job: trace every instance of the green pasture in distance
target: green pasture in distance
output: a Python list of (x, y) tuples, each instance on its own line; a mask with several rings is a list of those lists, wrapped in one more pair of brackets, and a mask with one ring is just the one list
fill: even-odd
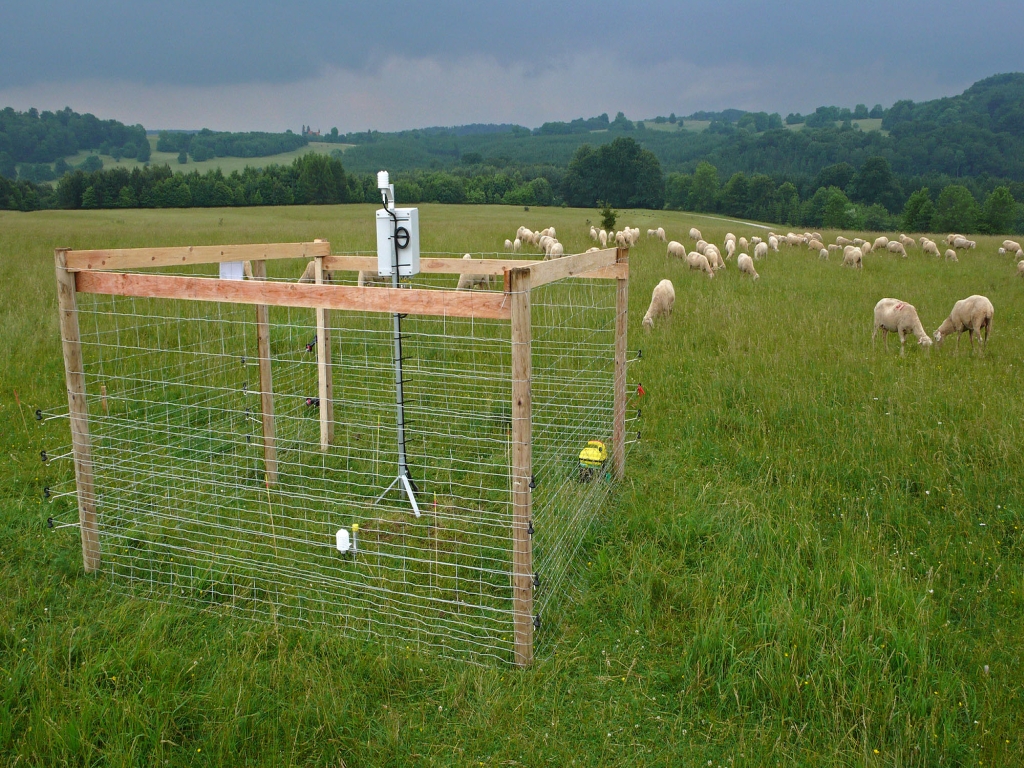
[[(911, 251), (908, 259), (871, 253), (855, 271), (796, 247), (756, 262), (761, 280), (741, 279), (733, 262), (712, 280), (667, 257), (664, 243), (643, 237), (630, 254), (629, 348), (644, 353), (629, 369), (630, 387), (642, 383), (640, 441), (628, 456), (627, 477), (582, 543), (562, 613), (543, 618), (546, 653), (531, 670), (450, 663), (401, 645), (348, 640), (324, 631), (225, 617), (214, 607), (187, 600), (169, 605), (126, 598), (105, 575), (84, 576), (76, 529), (48, 530), (42, 493), (49, 473), (70, 471), (40, 463), (39, 450), (69, 443), (65, 420), (35, 422), (34, 409), (66, 408), (52, 263), (54, 247), (91, 248), (329, 239), (336, 253), (374, 248), (373, 205), (321, 207), (0, 213), (0, 417), (0, 753), (9, 764), (212, 765), (808, 765), (847, 766), (1012, 765), (1024, 763), (1024, 640), (1020, 631), (1024, 588), (1024, 398), (1024, 287), (1011, 258), (996, 255), (1002, 237), (977, 237), (978, 247), (951, 264)], [(422, 250), (494, 255), (519, 226), (555, 226), (567, 252), (586, 250), (593, 210), (423, 205)], [(887, 295), (915, 304), (926, 330), (932, 333), (956, 301), (978, 292), (996, 305), (991, 342), (983, 356), (951, 338), (930, 351), (871, 341), (872, 307)], [(726, 233), (766, 236), (760, 227), (687, 213), (623, 210), (618, 224), (657, 228), (687, 245), (691, 225), (720, 245)], [(676, 285), (675, 312), (646, 336), (639, 326), (654, 285), (665, 277)], [(304, 264), (273, 262), (270, 274), (299, 276)]]
[[(148, 136), (151, 147), (151, 157), (147, 164), (152, 166), (167, 165), (174, 171), (190, 172), (195, 171), (202, 173), (220, 168), (226, 176), (234, 171), (242, 171), (246, 167), (265, 167), (272, 164), (281, 165), (289, 165), (297, 158), (311, 152), (329, 155), (334, 150), (345, 150), (354, 145), (322, 142), (311, 142), (307, 145), (296, 150), (269, 156), (248, 158), (234, 157), (218, 157), (200, 162), (194, 162), (190, 156), (187, 164), (178, 164), (178, 153), (156, 151), (157, 136)], [(122, 158), (119, 162), (106, 155), (100, 155), (105, 170), (121, 167), (130, 169), (146, 165), (132, 158)], [(65, 159), (68, 164), (74, 166), (79, 164), (96, 151), (82, 151)]]

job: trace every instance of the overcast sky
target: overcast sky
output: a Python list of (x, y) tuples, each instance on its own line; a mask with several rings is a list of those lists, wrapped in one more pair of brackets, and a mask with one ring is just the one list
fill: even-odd
[(632, 119), (732, 107), (773, 112), (808, 111), (821, 104), (887, 106), (900, 97), (921, 100), (958, 93), (977, 80), (999, 72), (1024, 71), (1024, 1), (979, 0), (975, 2), (866, 0), (856, 2), (716, 0), (565, 3), (558, 0), (526, 0), (505, 4), (460, 1), (347, 3), (327, 0), (287, 3), (264, 0), (178, 0), (174, 2), (37, 0), (6, 5), (0, 25), (0, 106), (72, 109), (154, 128), (210, 128), (224, 130), (298, 130), (303, 123), (324, 130), (386, 130), (477, 122), (513, 122), (533, 127), (543, 122), (622, 111)]

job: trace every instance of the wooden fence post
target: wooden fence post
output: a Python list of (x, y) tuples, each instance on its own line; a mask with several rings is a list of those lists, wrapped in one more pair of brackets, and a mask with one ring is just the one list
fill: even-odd
[[(625, 422), (627, 395), (626, 390), (627, 364), (628, 292), (628, 277), (616, 279), (616, 304), (614, 366), (614, 386), (612, 456), (613, 474), (616, 479), (623, 480), (625, 473)], [(619, 247), (616, 254), (617, 263), (628, 263), (629, 249)]]
[[(315, 311), (317, 329), (316, 334), (317, 344), (320, 424), (321, 428), (321, 451), (327, 451), (334, 438), (333, 394), (333, 376), (331, 360), (331, 347), (329, 317), (329, 310), (318, 307)], [(324, 283), (323, 257), (315, 257), (315, 282), (318, 286)]]
[[(276, 445), (276, 427), (274, 409), (270, 339), (269, 309), (268, 305), (256, 305), (256, 317), (262, 422), (266, 481), (268, 485), (276, 485), (278, 478), (278, 465)], [(254, 280), (266, 280), (266, 260), (253, 260), (252, 265), (252, 272)]]
[(59, 318), (64, 360), (75, 473), (84, 569), (89, 574), (100, 568), (101, 558), (97, 520), (85, 384), (84, 364), (82, 355), (76, 297), (75, 274), (66, 269), (67, 249), (56, 249), (55, 254), (55, 266), (58, 290)]
[(531, 383), (532, 372), (531, 287), (530, 268), (517, 268), (509, 271), (510, 285), (512, 353), (512, 465), (514, 658), (516, 666), (529, 666), (533, 660), (533, 566), (531, 529), (532, 507), (532, 400)]

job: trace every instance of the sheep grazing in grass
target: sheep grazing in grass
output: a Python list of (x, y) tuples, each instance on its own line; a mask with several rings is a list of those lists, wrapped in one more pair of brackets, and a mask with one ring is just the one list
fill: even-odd
[(726, 265), (717, 246), (709, 243), (705, 250), (704, 254), (714, 270), (724, 269)]
[(673, 256), (683, 258), (686, 256), (686, 249), (682, 244), (676, 241), (670, 241), (667, 246), (667, 256)]
[(755, 236), (750, 238), (750, 244), (754, 246), (755, 246), (763, 242), (763, 239), (759, 237)]
[(517, 237), (513, 242), (513, 252), (520, 252), (522, 247), (522, 243), (521, 239)]
[(830, 254), (834, 252), (839, 252), (843, 250), (841, 246), (837, 244), (828, 244), (827, 249)]
[(907, 256), (906, 250), (903, 244), (899, 242), (894, 240), (889, 242), (887, 246), (887, 250), (895, 254), (900, 254), (904, 258), (908, 257)]
[(852, 239), (852, 245), (861, 248), (865, 245), (866, 241), (860, 237)]
[(506, 239), (504, 243), (504, 250), (509, 251), (513, 249), (513, 244), (512, 240), (508, 239)]
[(974, 249), (977, 243), (962, 236), (957, 236), (952, 243), (954, 249), (961, 250)]
[(591, 226), (589, 232), (591, 240), (598, 241), (598, 232), (595, 226)]
[(1020, 261), (1018, 260), (1024, 259), (1024, 250), (1018, 250), (1015, 254), (1014, 256), (1015, 260)]
[(1024, 278), (1024, 261), (1019, 261), (1016, 267), (1017, 275)]
[(1002, 246), (1005, 251), (1009, 253), (1014, 253), (1018, 251), (1024, 250), (1018, 242), (1007, 239), (1003, 241)]
[(1006, 255), (1007, 251), (1004, 247), (999, 247), (997, 251), (998, 255), (1002, 256)]
[(775, 252), (779, 252), (779, 239), (773, 235), (768, 237), (768, 245), (771, 250)]
[[(470, 290), (478, 285), (483, 288), (490, 288), (491, 276), (486, 274), (485, 275), (464, 273), (460, 275), (456, 291)], [(472, 256), (468, 253), (463, 256), (463, 260), (472, 260)]]
[(658, 232), (654, 229), (650, 229), (650, 227), (647, 231), (647, 237), (649, 238), (656, 237)]
[(359, 271), (356, 284), (360, 287), (372, 287), (377, 285), (388, 286), (392, 285), (392, 280), (391, 276), (383, 276), (374, 271), (363, 271)]
[(737, 246), (740, 251), (743, 252), (747, 251), (749, 246), (749, 242), (745, 237), (741, 236), (737, 242)]
[(607, 232), (603, 229), (598, 232), (599, 237), (599, 241), (602, 248), (606, 248), (608, 243), (607, 238)]
[(649, 332), (653, 330), (655, 318), (672, 314), (675, 298), (674, 286), (669, 279), (663, 279), (653, 288), (651, 302), (642, 322), (645, 331)]
[(905, 248), (912, 248), (917, 245), (916, 241), (911, 237), (907, 236), (904, 234), (900, 234), (898, 238)]
[(734, 233), (729, 232), (725, 235), (724, 242), (727, 243), (731, 241), (735, 243), (737, 239)]
[(957, 333), (957, 348), (961, 334), (967, 331), (973, 350), (973, 342), (976, 334), (980, 345), (986, 346), (992, 323), (994, 308), (991, 302), (987, 297), (979, 295), (973, 295), (965, 299), (956, 302), (950, 314), (936, 330), (934, 336), (936, 345), (940, 345), (944, 337), (953, 333)]
[(808, 249), (812, 251), (819, 251), (825, 248), (824, 243), (820, 241), (815, 239), (811, 239), (807, 245)]
[(759, 260), (762, 258), (766, 258), (768, 253), (768, 243), (760, 242), (755, 245), (754, 250), (754, 259)]
[(826, 248), (820, 248), (819, 251), (819, 260), (829, 260), (829, 250)]
[(753, 261), (749, 255), (745, 253), (741, 253), (737, 258), (737, 266), (741, 274), (746, 274), (751, 276), (753, 280), (759, 280), (759, 275), (755, 269)]
[(861, 250), (864, 255), (871, 253), (874, 248), (874, 245), (872, 241), (865, 241), (862, 245), (858, 246)]
[(793, 233), (789, 233), (785, 239), (789, 246), (796, 246), (802, 244), (804, 241), (802, 237)]
[(863, 256), (860, 249), (852, 246), (848, 246), (844, 251), (842, 266), (847, 266), (858, 269), (863, 269)]
[(725, 242), (726, 254), (726, 259), (732, 258), (734, 254), (736, 249), (736, 245), (734, 240), (728, 240)]
[(853, 245), (853, 241), (843, 236), (836, 237), (836, 244), (843, 246)]
[(962, 238), (966, 237), (962, 234), (956, 233), (950, 233), (946, 238), (947, 245), (953, 245), (956, 238)]
[(825, 241), (823, 237), (820, 233), (814, 232), (809, 233), (805, 233), (805, 236), (809, 239), (816, 239), (822, 242)]
[(656, 230), (656, 234), (657, 238), (663, 242), (666, 242), (666, 233), (663, 227), (658, 227)]
[(940, 257), (940, 252), (936, 243), (930, 240), (925, 239), (925, 241), (921, 244), (922, 252), (928, 254), (934, 255), (936, 257)]
[(560, 258), (564, 255), (564, 246), (560, 243), (556, 241), (553, 241), (546, 250), (544, 260), (548, 260)]
[(696, 242), (694, 249), (696, 251), (699, 253), (704, 254), (708, 244), (707, 242), (701, 239)]
[(944, 255), (946, 260), (954, 262), (958, 262), (958, 258), (954, 249), (947, 249)]
[(882, 249), (887, 248), (889, 243), (889, 239), (885, 236), (881, 236), (876, 238), (872, 246), (873, 249)]
[(883, 331), (883, 339), (887, 349), (887, 339), (889, 331), (898, 333), (901, 345), (901, 355), (905, 353), (905, 336), (912, 334), (917, 338), (919, 345), (926, 348), (932, 345), (932, 340), (924, 330), (915, 307), (908, 303), (892, 298), (883, 298), (876, 305), (874, 309), (874, 321), (872, 339), (872, 345), (879, 330)]
[(696, 241), (703, 239), (700, 231), (696, 228), (691, 228), (688, 234), (690, 239)]
[(714, 277), (714, 272), (708, 260), (704, 255), (695, 251), (687, 254), (686, 259), (688, 265), (691, 270), (699, 270), (705, 273), (710, 279)]

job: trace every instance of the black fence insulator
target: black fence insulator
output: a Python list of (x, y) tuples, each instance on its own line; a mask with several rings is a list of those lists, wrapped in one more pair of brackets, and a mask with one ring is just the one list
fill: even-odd
[(636, 359), (638, 359), (638, 360), (642, 358), (642, 349), (639, 349), (637, 350)]
[(243, 356), (242, 358), (241, 356), (241, 365), (244, 366), (247, 364), (247, 358)]
[(534, 616), (533, 622), (534, 629), (538, 631), (541, 627), (541, 619), (539, 614)]
[(45, 498), (49, 499), (51, 495), (50, 491), (50, 488), (46, 485), (43, 490), (44, 499)]
[(536, 488), (537, 484), (535, 475), (531, 475), (531, 478), (529, 484), (529, 488), (532, 490)]
[(43, 419), (43, 415), (41, 409), (36, 409), (35, 412), (35, 417), (37, 421), (42, 421)]
[(46, 451), (42, 450), (41, 452), (40, 450), (40, 455), (42, 463), (47, 463), (49, 458)]
[(48, 528), (54, 528), (54, 524), (53, 517), (49, 517), (48, 516), (47, 521)]
[(306, 344), (305, 348), (307, 352), (312, 352), (316, 346), (317, 342), (317, 337), (315, 334), (312, 341)]
[(642, 414), (642, 413), (641, 409), (637, 409), (637, 415), (636, 413), (637, 418), (640, 418)]
[(539, 588), (540, 586), (540, 578), (538, 573), (534, 573), (533, 578), (533, 584), (534, 588)]
[(305, 400), (305, 404), (310, 407), (314, 407), (319, 408), (320, 406), (320, 397), (307, 397)]
[(531, 519), (528, 524), (528, 531), (527, 531), (530, 536), (534, 535), (535, 531), (533, 526), (532, 519)]

